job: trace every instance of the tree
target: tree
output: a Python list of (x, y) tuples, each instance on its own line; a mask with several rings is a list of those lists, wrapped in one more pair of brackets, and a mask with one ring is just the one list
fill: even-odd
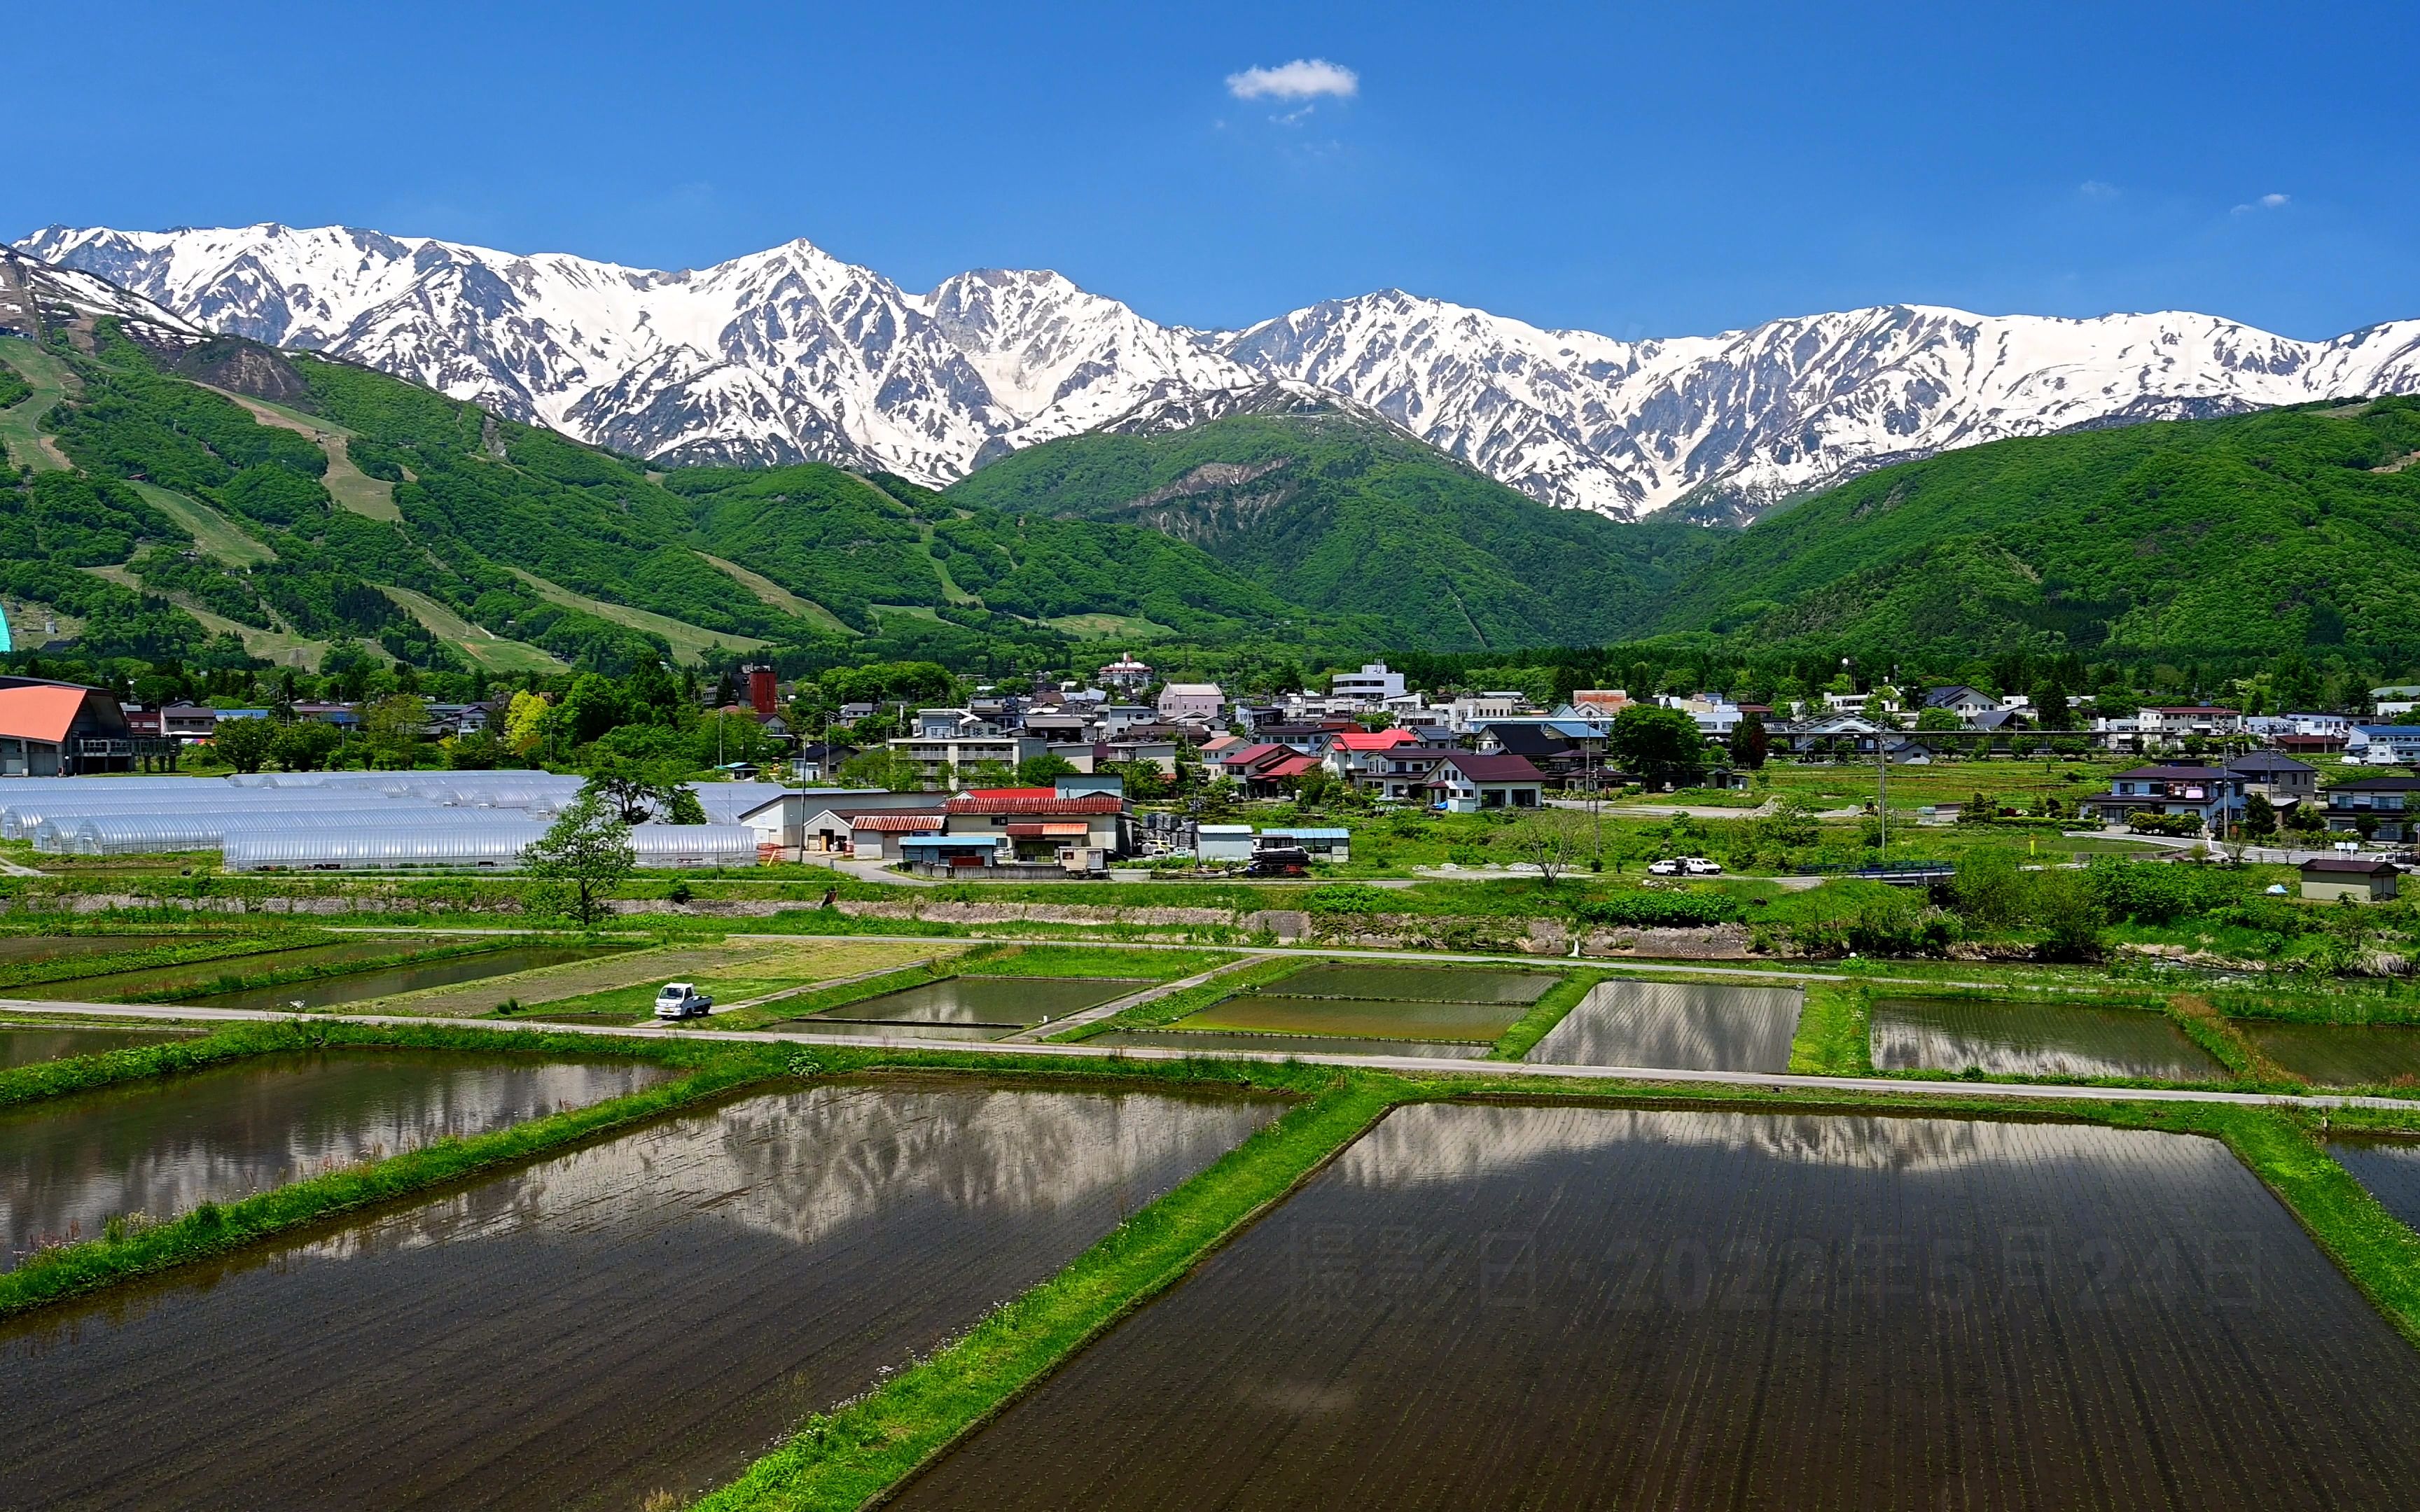
[(2034, 702), (2038, 722), (2044, 731), (2061, 731), (2072, 728), (2073, 720), (2066, 691), (2055, 678), (2045, 682), (2035, 696)]
[(2247, 837), (2257, 839), (2266, 838), (2273, 834), (2278, 826), (2276, 809), (2265, 794), (2255, 793), (2248, 795), (2242, 822), (2242, 831)]
[(502, 744), (488, 731), (478, 730), (442, 742), (448, 767), (458, 770), (484, 770), (496, 768), (504, 751)]
[(1016, 779), (1021, 785), (1039, 787), (1051, 785), (1060, 777), (1081, 775), (1074, 764), (1054, 753), (1045, 753), (1019, 764), (1016, 769)]
[(282, 770), (292, 772), (319, 770), (342, 744), (342, 734), (333, 724), (318, 719), (311, 719), (279, 727), (273, 732), (270, 754)]
[(1928, 706), (1919, 713), (1915, 727), (1919, 732), (1963, 730), (1963, 721), (1952, 711), (1947, 708)]
[(1761, 715), (1751, 712), (1743, 717), (1733, 729), (1729, 745), (1730, 758), (1736, 766), (1749, 771), (1760, 770), (1765, 765), (1769, 756), (1769, 735)]
[(211, 743), (216, 753), (242, 774), (257, 773), (270, 757), (279, 732), (270, 719), (259, 717), (244, 717), (233, 719), (222, 718), (217, 722)]
[(1634, 703), (1622, 709), (1613, 720), (1608, 736), (1609, 749), (1619, 766), (1650, 785), (1693, 776), (1702, 767), (1703, 740), (1694, 718), (1682, 711), (1656, 705)]
[(1511, 849), (1523, 859), (1537, 867), (1543, 881), (1552, 887), (1582, 852), (1589, 827), (1584, 816), (1574, 810), (1548, 807), (1524, 812), (1507, 839)]
[(546, 742), (548, 717), (553, 707), (550, 700), (542, 694), (524, 690), (514, 694), (506, 709), (504, 742), (514, 753), (524, 758), (535, 757)]
[(363, 732), (370, 747), (374, 764), (406, 769), (412, 765), (413, 754), (428, 721), (427, 704), (419, 696), (406, 693), (395, 693), (371, 703), (363, 713)]
[(578, 677), (566, 696), (562, 707), (567, 737), (575, 744), (588, 744), (625, 721), (627, 715), (620, 690), (611, 680), (595, 673), (584, 673)]
[(666, 824), (677, 825), (704, 825), (710, 822), (697, 793), (686, 784), (674, 784), (666, 791), (663, 805), (663, 819)]
[(585, 790), (559, 814), (545, 835), (523, 852), (523, 870), (532, 877), (568, 884), (574, 890), (574, 916), (583, 924), (593, 922), (601, 911), (602, 901), (635, 866), (635, 854), (627, 827), (601, 794)]
[(630, 825), (643, 824), (659, 809), (669, 804), (671, 784), (654, 770), (625, 758), (609, 756), (591, 764), (588, 780), (581, 795), (583, 799), (593, 797), (612, 810), (622, 824)]
[(922, 770), (915, 762), (886, 747), (879, 747), (861, 752), (841, 764), (837, 777), (845, 786), (861, 788), (876, 788), (893, 792), (916, 792), (923, 787)]

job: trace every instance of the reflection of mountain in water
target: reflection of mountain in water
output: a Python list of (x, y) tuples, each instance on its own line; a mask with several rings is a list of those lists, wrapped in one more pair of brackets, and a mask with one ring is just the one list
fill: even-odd
[(2083, 1126), (2004, 1123), (1964, 1119), (1659, 1111), (1577, 1107), (1424, 1105), (1396, 1110), (1348, 1151), (1338, 1165), (1343, 1179), (1381, 1188), (1411, 1183), (1456, 1184), (1517, 1173), (1527, 1163), (1643, 1144), (1755, 1152), (1785, 1164), (1910, 1172), (1948, 1171), (1985, 1162), (2030, 1162), (2090, 1154), (2106, 1159), (2112, 1142), (2140, 1140), (2144, 1134)]
[(1600, 983), (1525, 1057), (1533, 1062), (1691, 1070), (1786, 1071), (1802, 999), (1798, 990), (1745, 988), (1681, 983), (1620, 980)]
[(1120, 1211), (1138, 1209), (1273, 1118), (1279, 1105), (1268, 1100), (1176, 1097), (1162, 1093), (1038, 1092), (934, 1083), (900, 1086), (827, 1086), (750, 1099), (708, 1114), (678, 1119), (499, 1178), (454, 1196), (337, 1235), (315, 1249), (331, 1254), (409, 1247), (510, 1234), (520, 1237), (611, 1233), (621, 1242), (703, 1214), (801, 1244), (812, 1243), (881, 1211), (923, 1202), (1013, 1215), (1069, 1205), (1110, 1192)]
[(427, 1145), (443, 1136), (466, 1137), (565, 1108), (590, 1104), (661, 1078), (660, 1069), (636, 1063), (561, 1064), (463, 1053), (340, 1053), (307, 1058), (279, 1057), (165, 1082), (113, 1089), (0, 1117), (0, 1242), (19, 1252), (44, 1237), (92, 1236), (113, 1216), (137, 1211), (163, 1217), (188, 1211), (204, 1200), (227, 1201), (345, 1165)]

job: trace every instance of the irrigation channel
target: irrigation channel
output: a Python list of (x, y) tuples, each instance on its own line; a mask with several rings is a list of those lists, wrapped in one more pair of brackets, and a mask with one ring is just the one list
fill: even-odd
[(2149, 1506), (2190, 1508), (2408, 1505), (2420, 1475), (2420, 1359), (2220, 1141), (2205, 1137), (2046, 1122), (1430, 1103), (1397, 1108), (1287, 1202), (934, 1463), (897, 1498), (903, 1507), (1575, 1506)]
[(660, 1491), (683, 1498), (727, 1480), (807, 1414), (860, 1392), (1064, 1265), (1119, 1222), (1277, 1117), (1284, 1103), (1267, 1097), (995, 1085), (971, 1078), (907, 1077), (749, 1093), (496, 1176), (432, 1200), (0, 1323), (0, 1399), (15, 1404), (0, 1449), (0, 1503), (48, 1507), (629, 1508)]
[(335, 1050), (258, 1057), (163, 1078), (128, 1083), (0, 1110), (0, 1269), (12, 1268), (39, 1243), (97, 1236), (111, 1218), (136, 1213), (163, 1217), (183, 1213), (206, 1200), (225, 1202), (340, 1165), (513, 1124), (536, 1116), (619, 1096), (665, 1077), (663, 1068), (632, 1060), (550, 1061), (519, 1055), (452, 1051)]

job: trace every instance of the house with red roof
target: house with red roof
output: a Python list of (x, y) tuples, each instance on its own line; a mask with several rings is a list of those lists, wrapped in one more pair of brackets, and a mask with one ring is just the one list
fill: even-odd
[(954, 841), (986, 839), (1004, 843), (1005, 855), (1018, 860), (1054, 861), (1062, 848), (1099, 848), (1112, 855), (1125, 855), (1129, 809), (1125, 799), (1117, 794), (1099, 792), (1066, 794), (1056, 788), (970, 789), (948, 800), (942, 834)]
[(132, 770), (137, 754), (135, 734), (116, 700), (105, 691), (77, 685), (15, 677), (0, 678), (0, 777), (43, 777)]

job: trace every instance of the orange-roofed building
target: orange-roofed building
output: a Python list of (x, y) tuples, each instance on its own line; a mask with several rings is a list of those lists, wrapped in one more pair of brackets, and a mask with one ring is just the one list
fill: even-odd
[(28, 679), (0, 679), (0, 778), (32, 776), (41, 777), (132, 770), (136, 752), (133, 733), (117, 701), (107, 692), (80, 686)]

